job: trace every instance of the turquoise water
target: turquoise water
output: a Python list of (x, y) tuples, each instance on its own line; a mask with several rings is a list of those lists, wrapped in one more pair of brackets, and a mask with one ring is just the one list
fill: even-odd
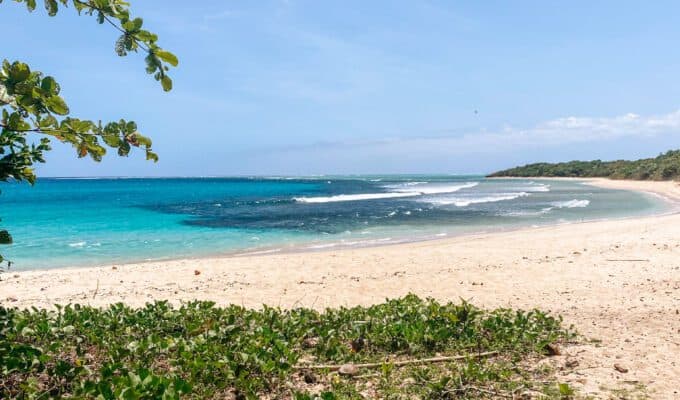
[(14, 263), (13, 268), (19, 270), (70, 266), (93, 265), (237, 253), (262, 253), (295, 250), (312, 250), (372, 245), (433, 238), (469, 232), (490, 231), (517, 227), (648, 214), (662, 211), (665, 206), (660, 200), (640, 193), (601, 189), (574, 182), (518, 180), (489, 180), (476, 176), (383, 176), (337, 177), (326, 176), (309, 178), (183, 178), (147, 179), (41, 179), (35, 186), (13, 183), (0, 183), (0, 212), (2, 227), (9, 229), (15, 240), (14, 245), (0, 247), (0, 252)]

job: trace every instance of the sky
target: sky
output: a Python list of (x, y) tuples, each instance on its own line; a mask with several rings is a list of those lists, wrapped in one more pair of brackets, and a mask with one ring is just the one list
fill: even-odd
[(144, 27), (160, 35), (159, 45), (177, 54), (181, 63), (172, 73), (176, 88), (168, 94), (145, 72), (142, 53), (122, 58), (114, 54), (115, 30), (69, 8), (51, 19), (40, 7), (30, 15), (22, 4), (6, 1), (0, 4), (0, 24), (6, 34), (0, 57), (22, 61), (58, 79), (74, 117), (105, 120), (135, 119), (142, 134), (152, 137), (160, 162), (146, 162), (141, 151), (122, 159), (111, 152), (101, 163), (76, 158), (74, 149), (57, 142), (38, 172), (40, 176), (215, 176), (413, 173), (476, 174), (532, 162), (649, 157), (680, 146), (680, 1), (595, 1), (550, 2), (542, 1), (300, 1), (296, 0), (230, 1), (132, 0), (132, 15), (144, 18)]

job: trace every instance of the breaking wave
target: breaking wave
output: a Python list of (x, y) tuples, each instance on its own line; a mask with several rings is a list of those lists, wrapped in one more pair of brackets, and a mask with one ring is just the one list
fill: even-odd
[(401, 185), (390, 185), (385, 187), (400, 193), (414, 193), (419, 195), (432, 194), (443, 194), (456, 192), (460, 190), (477, 186), (480, 182), (471, 182), (462, 184), (450, 185), (439, 185), (423, 186), (429, 182), (411, 182)]
[(589, 206), (590, 202), (589, 200), (583, 200), (573, 199), (575, 200), (557, 202), (551, 203), (554, 208), (584, 208)]
[(453, 193), (466, 188), (470, 188), (478, 185), (478, 182), (473, 182), (455, 185), (433, 186), (420, 186), (428, 183), (426, 182), (411, 182), (401, 185), (390, 185), (384, 187), (393, 190), (392, 192), (378, 193), (350, 194), (344, 194), (331, 196), (309, 197), (295, 197), (293, 201), (304, 203), (327, 203), (332, 202), (355, 201), (394, 198), (412, 197), (435, 194)]
[(453, 205), (457, 207), (466, 207), (473, 204), (488, 203), (512, 200), (530, 195), (529, 193), (524, 192), (514, 193), (492, 195), (480, 197), (462, 198), (464, 197), (434, 198), (426, 200), (429, 203), (437, 205)]
[(323, 197), (294, 197), (295, 202), (308, 203), (324, 203), (335, 202), (352, 201), (369, 200), (390, 198), (411, 197), (420, 195), (420, 193), (412, 193), (407, 192), (403, 193), (377, 193), (355, 194), (350, 195), (346, 194)]

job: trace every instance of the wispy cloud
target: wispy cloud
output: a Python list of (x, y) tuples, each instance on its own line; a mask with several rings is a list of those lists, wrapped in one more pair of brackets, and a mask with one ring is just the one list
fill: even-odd
[(494, 132), (471, 132), (450, 136), (428, 136), (388, 137), (372, 140), (325, 141), (308, 144), (269, 149), (273, 152), (284, 151), (322, 151), (333, 152), (352, 151), (371, 152), (382, 155), (398, 155), (404, 153), (412, 155), (429, 156), (480, 153), (496, 153), (510, 150), (552, 147), (580, 143), (594, 143), (627, 138), (680, 137), (680, 109), (666, 114), (645, 116), (631, 113), (612, 117), (565, 117), (547, 121), (526, 129), (507, 127)]

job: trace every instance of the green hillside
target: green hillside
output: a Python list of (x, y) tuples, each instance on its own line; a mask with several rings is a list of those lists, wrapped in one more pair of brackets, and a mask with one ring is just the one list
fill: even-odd
[(607, 161), (596, 160), (592, 161), (573, 161), (561, 163), (535, 163), (496, 172), (487, 176), (492, 177), (604, 177), (614, 179), (653, 180), (680, 180), (680, 150), (673, 150), (662, 154), (657, 157), (630, 161), (625, 160)]

